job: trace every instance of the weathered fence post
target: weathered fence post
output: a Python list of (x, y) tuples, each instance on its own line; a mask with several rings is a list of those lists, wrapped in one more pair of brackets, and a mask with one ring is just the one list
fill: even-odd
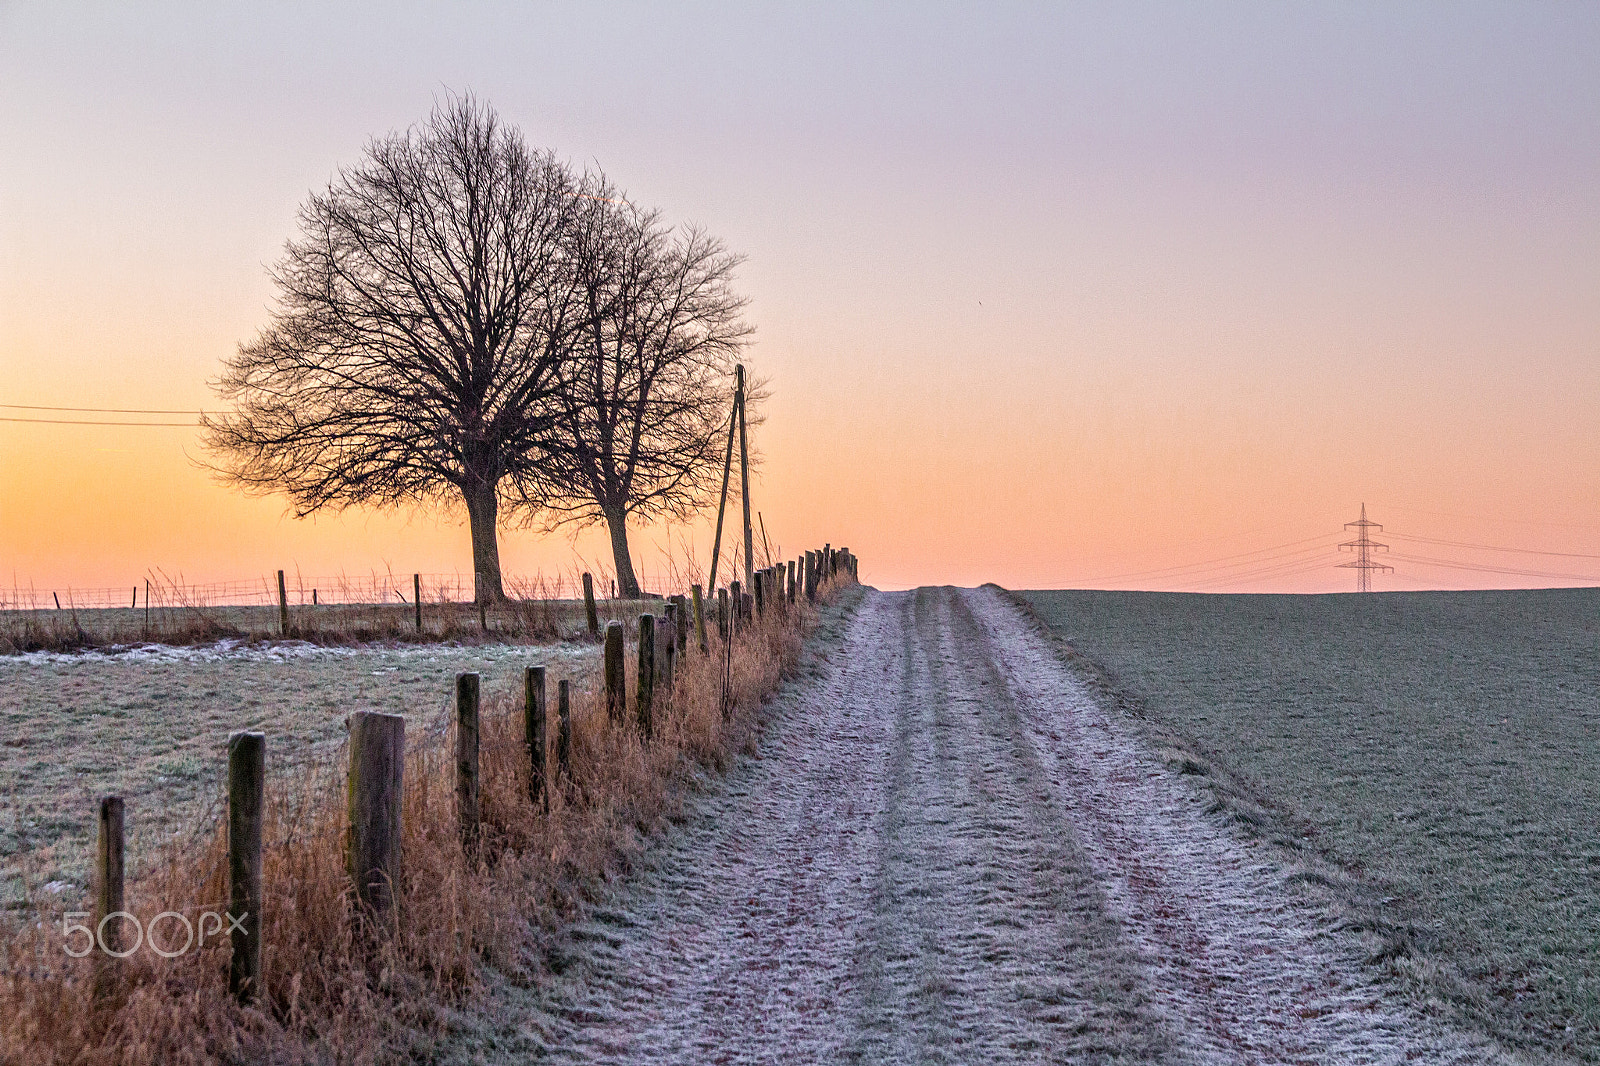
[(420, 635), (423, 631), (423, 621), (421, 592), (420, 573), (414, 573), (414, 580), (415, 630)]
[(144, 629), (146, 638), (148, 639), (150, 628), (150, 583), (147, 577), (145, 581), (145, 600)]
[(670, 599), (676, 608), (674, 620), (676, 638), (675, 643), (675, 651), (680, 658), (685, 653), (690, 622), (686, 597), (681, 594), (676, 594)]
[(571, 739), (570, 682), (564, 678), (558, 682), (558, 725), (556, 747), (557, 767), (563, 781), (570, 781), (571, 773), (570, 759)]
[(728, 588), (719, 588), (717, 593), (718, 601), (718, 626), (719, 636), (726, 642), (731, 636), (731, 622), (729, 597)]
[(356, 711), (349, 716), (349, 732), (347, 870), (354, 884), (358, 900), (372, 912), (382, 914), (391, 911), (398, 901), (401, 875), (401, 833), (405, 719), (399, 715)]
[(456, 680), (456, 788), (458, 825), (463, 851), (471, 858), (476, 858), (479, 841), (479, 795), (480, 700), (481, 680), (477, 672), (458, 673)]
[(593, 580), (591, 573), (585, 572), (582, 576), (582, 583), (585, 606), (587, 626), (591, 637), (599, 637), (599, 627), (597, 606), (594, 594)]
[(669, 694), (672, 690), (676, 659), (678, 610), (675, 602), (669, 602), (665, 605), (663, 623), (657, 627), (657, 660), (658, 676), (663, 690)]
[(547, 811), (549, 805), (546, 783), (546, 673), (544, 666), (526, 667), (525, 682), (524, 734), (529, 754), (529, 800), (536, 805), (542, 801)]
[(286, 638), (290, 633), (290, 625), (286, 591), (285, 576), (284, 571), (280, 569), (277, 573), (280, 621), (280, 634)]
[(262, 833), (264, 798), (264, 761), (265, 735), (260, 732), (234, 732), (228, 739), (228, 829), (229, 907), (231, 952), (229, 990), (242, 1005), (258, 1001), (261, 983), (263, 886), (262, 881)]
[(639, 620), (636, 710), (638, 725), (642, 736), (647, 739), (651, 736), (653, 723), (652, 719), (655, 679), (655, 617), (650, 614), (641, 614)]
[(788, 603), (793, 604), (796, 602), (796, 561), (792, 559), (787, 562), (786, 593), (786, 598)]
[(624, 660), (624, 639), (623, 626), (620, 621), (614, 620), (607, 623), (603, 656), (605, 697), (608, 716), (613, 723), (619, 723), (624, 719), (626, 711)]
[(764, 592), (767, 574), (766, 570), (759, 570), (754, 573), (751, 585), (757, 614), (764, 615), (766, 598)]
[(754, 615), (754, 597), (747, 592), (742, 595), (741, 600), (740, 618), (743, 623), (748, 624), (752, 622)]
[(93, 917), (95, 940), (101, 950), (95, 955), (93, 995), (96, 1001), (104, 1001), (116, 993), (120, 979), (120, 959), (131, 952), (132, 948), (124, 949), (120, 914), (124, 913), (124, 864), (125, 806), (122, 796), (106, 796), (101, 799), (98, 811), (97, 859), (95, 876), (96, 899)]
[(741, 582), (735, 580), (730, 583), (729, 590), (731, 611), (730, 616), (730, 633), (737, 633), (741, 627), (742, 620), (743, 595)]
[(700, 652), (704, 654), (708, 652), (708, 642), (704, 608), (702, 588), (699, 584), (693, 584), (691, 588), (691, 592), (695, 629)]

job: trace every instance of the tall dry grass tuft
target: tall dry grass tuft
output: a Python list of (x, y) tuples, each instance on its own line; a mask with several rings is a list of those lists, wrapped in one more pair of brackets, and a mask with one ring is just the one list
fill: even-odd
[[(240, 1007), (227, 994), (227, 937), (214, 933), (201, 945), (168, 960), (143, 947), (124, 961), (116, 994), (96, 1002), (94, 974), (103, 957), (69, 957), (59, 905), (0, 923), (0, 1063), (109, 1064), (247, 1062), (371, 1062), (422, 1053), (442, 1031), (450, 1011), (470, 1003), (486, 964), (518, 977), (539, 974), (553, 933), (603, 881), (624, 871), (643, 843), (675, 810), (688, 780), (700, 769), (718, 769), (754, 739), (759, 706), (794, 669), (817, 612), (803, 604), (750, 623), (726, 649), (713, 633), (710, 654), (698, 654), (692, 637), (666, 700), (658, 694), (653, 737), (642, 741), (630, 717), (621, 725), (608, 720), (597, 676), (573, 679), (571, 773), (553, 778), (547, 806), (530, 801), (520, 698), (486, 698), (482, 713), (480, 802), (484, 845), (476, 861), (463, 854), (454, 812), (452, 739), (447, 732), (408, 736), (403, 799), (403, 876), (398, 906), (389, 920), (373, 923), (356, 908), (342, 861), (346, 817), (342, 776), (300, 781), (273, 775), (268, 737), (269, 792), (264, 831), (263, 984), (259, 1008)], [(128, 908), (146, 926), (162, 911), (179, 912), (197, 925), (206, 911), (222, 911), (227, 898), (225, 826), (197, 847), (163, 856), (127, 889)], [(170, 951), (183, 943), (182, 923), (169, 917), (158, 923), (157, 940)], [(549, 704), (553, 769), (556, 701), (552, 676)], [(724, 674), (731, 679), (732, 713), (722, 714)], [(848, 580), (839, 577), (822, 590), (826, 601)]]

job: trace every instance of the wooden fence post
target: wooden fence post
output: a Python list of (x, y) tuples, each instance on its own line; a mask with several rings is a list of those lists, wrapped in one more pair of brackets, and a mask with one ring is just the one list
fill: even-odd
[(280, 632), (282, 636), (287, 638), (290, 633), (290, 624), (284, 571), (280, 569), (277, 573), (277, 577), (280, 617)]
[(765, 600), (764, 587), (766, 583), (767, 571), (759, 570), (754, 573), (751, 585), (754, 598), (755, 607), (757, 615), (765, 615)]
[(796, 561), (792, 559), (787, 561), (786, 596), (788, 603), (793, 604), (796, 602)]
[(639, 618), (636, 712), (641, 735), (647, 739), (652, 735), (652, 719), (655, 679), (655, 616), (643, 613)]
[(480, 700), (481, 678), (477, 672), (458, 673), (456, 680), (456, 789), (458, 824), (463, 850), (469, 858), (475, 858), (478, 852), (479, 836), (479, 795)]
[(146, 639), (148, 639), (150, 628), (150, 583), (147, 578), (145, 581), (145, 609), (144, 626)]
[(262, 972), (262, 833), (264, 798), (264, 763), (265, 735), (260, 732), (234, 732), (228, 739), (228, 833), (229, 907), (231, 952), (229, 990), (242, 1005), (258, 1001)]
[(681, 658), (686, 650), (690, 620), (688, 610), (688, 604), (685, 596), (681, 594), (676, 594), (670, 599), (677, 609), (674, 617), (675, 635), (675, 649), (677, 656)]
[(557, 767), (563, 781), (570, 781), (571, 775), (570, 757), (571, 743), (571, 726), (570, 681), (563, 679), (558, 682), (558, 726), (556, 746)]
[(677, 644), (677, 624), (678, 614), (676, 602), (669, 602), (665, 605), (663, 623), (657, 627), (657, 665), (659, 681), (665, 693), (670, 694), (673, 684)]
[(421, 594), (420, 573), (414, 573), (414, 595), (415, 617), (415, 627), (418, 634), (423, 633), (423, 620)]
[(95, 940), (100, 950), (95, 956), (93, 993), (95, 1001), (104, 1001), (116, 993), (120, 980), (120, 959), (133, 949), (124, 948), (121, 923), (124, 919), (113, 917), (124, 913), (124, 866), (125, 806), (122, 796), (106, 796), (101, 799), (98, 811), (98, 838), (96, 872), (96, 901), (93, 915)]
[(582, 583), (588, 631), (592, 637), (599, 637), (599, 626), (597, 608), (594, 592), (592, 575), (586, 571), (582, 576)]
[(730, 601), (730, 634), (737, 633), (741, 626), (742, 620), (743, 595), (741, 582), (735, 580), (730, 583), (729, 589)]
[(542, 801), (547, 812), (549, 805), (546, 783), (546, 671), (542, 665), (525, 669), (525, 695), (524, 734), (529, 753), (529, 800), (536, 805)]
[(726, 587), (718, 589), (718, 629), (720, 638), (725, 641), (731, 638), (731, 623), (729, 597), (728, 589)]
[(399, 715), (356, 711), (349, 716), (349, 733), (347, 870), (354, 884), (358, 901), (371, 911), (381, 915), (393, 909), (398, 901), (401, 875), (401, 832), (405, 718)]
[(700, 652), (704, 654), (708, 652), (708, 643), (702, 589), (699, 584), (693, 584), (691, 588), (692, 605), (695, 629)]
[(624, 639), (623, 626), (620, 621), (614, 620), (607, 623), (604, 648), (604, 675), (605, 697), (608, 716), (613, 723), (619, 723), (625, 718), (626, 708), (624, 661)]

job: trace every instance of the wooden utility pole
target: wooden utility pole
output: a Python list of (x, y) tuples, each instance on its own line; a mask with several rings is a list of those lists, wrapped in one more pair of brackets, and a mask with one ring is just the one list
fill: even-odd
[(742, 391), (743, 369), (741, 365), (738, 374), (739, 384), (730, 416), (729, 429), (722, 482), (719, 498), (718, 512), (707, 589), (717, 589), (716, 579), (726, 504), (726, 497), (730, 477), (736, 426), (739, 420), (742, 403)]
[(738, 411), (744, 532), (744, 563), (745, 585), (747, 589), (753, 584), (753, 532), (749, 485), (749, 472), (745, 404), (746, 396), (744, 366), (740, 364), (736, 367), (737, 377), (736, 407)]

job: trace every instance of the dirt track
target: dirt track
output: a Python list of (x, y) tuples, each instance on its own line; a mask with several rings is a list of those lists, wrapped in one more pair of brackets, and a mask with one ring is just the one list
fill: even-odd
[(1382, 991), (1328, 918), (1292, 891), (1263, 849), (1236, 836), (1185, 783), (1140, 747), (1123, 723), (1098, 707), (1021, 613), (996, 590), (922, 589), (914, 593), (868, 593), (822, 677), (788, 692), (761, 747), (662, 844), (625, 892), (571, 933), (563, 978), (534, 997), (505, 1001), (496, 1031), (478, 1049), (494, 1060), (526, 1054), (580, 1062), (1292, 1062), (1502, 1062), (1492, 1046), (1420, 1017)]

